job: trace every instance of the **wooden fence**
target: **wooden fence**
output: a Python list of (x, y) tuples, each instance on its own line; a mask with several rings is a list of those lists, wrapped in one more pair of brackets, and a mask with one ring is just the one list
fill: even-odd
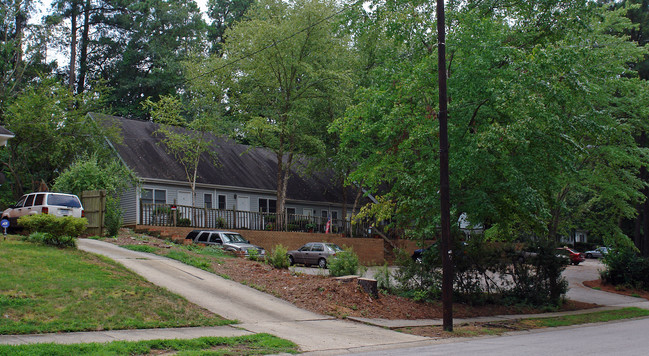
[(90, 235), (94, 235), (103, 236), (104, 232), (104, 227), (106, 208), (106, 190), (95, 190), (93, 191), (84, 191), (81, 195), (81, 201), (84, 208), (85, 216), (88, 221), (88, 224), (86, 232)]
[(352, 224), (350, 220), (342, 219), (333, 219), (329, 222), (328, 218), (322, 217), (292, 214), (283, 214), (230, 210), (224, 210), (165, 204), (154, 204), (140, 203), (140, 225), (190, 227), (216, 229), (233, 229), (281, 231), (316, 232), (326, 232), (328, 224), (330, 233), (342, 233), (348, 236), (365, 237), (369, 232), (369, 223)]

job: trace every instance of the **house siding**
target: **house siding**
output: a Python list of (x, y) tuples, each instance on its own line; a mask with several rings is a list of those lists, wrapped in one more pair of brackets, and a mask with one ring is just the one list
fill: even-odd
[(127, 226), (135, 225), (138, 223), (137, 214), (137, 189), (132, 186), (120, 195), (120, 205), (122, 212), (123, 224)]
[[(215, 189), (201, 187), (196, 189), (196, 194), (195, 207), (205, 207), (204, 194), (212, 194), (213, 208), (216, 208), (218, 194), (226, 196), (226, 210), (239, 210), (236, 205), (237, 200), (234, 196), (241, 197), (249, 197), (250, 201), (250, 211), (255, 212), (260, 212), (259, 199), (276, 199), (276, 195), (272, 194), (265, 194), (241, 190), (237, 190), (233, 186), (233, 190)], [(139, 217), (138, 199), (134, 198), (137, 192), (138, 198), (142, 192), (131, 189), (124, 194), (128, 195), (128, 199), (124, 199), (122, 206), (124, 210), (124, 225), (130, 225), (143, 223)], [(330, 212), (336, 212), (339, 219), (344, 218), (342, 215), (342, 208), (332, 204), (322, 204), (296, 203), (288, 201), (285, 207), (295, 209), (296, 215), (305, 215), (304, 209), (309, 209), (314, 211), (313, 216), (320, 218), (323, 210)], [(177, 204), (178, 195), (178, 191), (191, 191), (187, 183), (179, 185), (144, 182), (141, 189), (154, 189), (166, 191), (166, 204)], [(129, 218), (127, 223), (126, 215)]]

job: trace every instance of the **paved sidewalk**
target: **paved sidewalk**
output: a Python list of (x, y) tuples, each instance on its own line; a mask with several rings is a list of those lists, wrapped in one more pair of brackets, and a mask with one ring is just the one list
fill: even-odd
[(114, 341), (137, 341), (163, 339), (192, 339), (202, 337), (232, 337), (250, 335), (254, 333), (232, 326), (221, 326), (217, 327), (212, 327), (149, 329), (121, 330), (81, 332), (37, 334), (21, 335), (0, 335), (0, 344), (7, 345), (16, 345), (42, 343), (73, 344), (82, 343), (104, 343)]

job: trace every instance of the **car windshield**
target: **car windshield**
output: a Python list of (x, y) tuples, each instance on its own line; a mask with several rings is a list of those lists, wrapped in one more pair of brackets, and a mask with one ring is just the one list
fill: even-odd
[(327, 246), (335, 252), (339, 252), (344, 250), (343, 249), (337, 245), (335, 244), (330, 243), (325, 245)]
[(228, 234), (223, 234), (225, 242), (238, 243), (247, 243), (247, 242), (240, 234), (232, 233), (226, 233)]
[(77, 197), (69, 195), (54, 194), (50, 194), (47, 199), (47, 205), (56, 206), (61, 206), (73, 208), (80, 208), (81, 205)]

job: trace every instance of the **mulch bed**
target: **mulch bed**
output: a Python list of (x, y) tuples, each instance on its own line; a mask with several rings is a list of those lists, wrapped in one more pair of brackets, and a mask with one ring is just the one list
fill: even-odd
[[(408, 298), (387, 294), (380, 294), (377, 299), (364, 292), (356, 282), (341, 282), (329, 277), (293, 273), (287, 270), (276, 269), (266, 264), (239, 258), (222, 258), (212, 264), (215, 273), (227, 276), (233, 280), (260, 290), (292, 303), (301, 308), (321, 314), (343, 318), (351, 316), (369, 318), (398, 319), (441, 319), (443, 314), (441, 302), (433, 303), (418, 302)], [(528, 307), (493, 305), (470, 306), (465, 304), (455, 303), (453, 307), (453, 315), (457, 318), (517, 314), (540, 313), (545, 311)], [(159, 247), (169, 247), (166, 242), (156, 238), (140, 236), (134, 238), (132, 233), (121, 233), (117, 239), (107, 240), (118, 245), (144, 244)], [(562, 304), (561, 311), (594, 308), (598, 305), (572, 301)]]

